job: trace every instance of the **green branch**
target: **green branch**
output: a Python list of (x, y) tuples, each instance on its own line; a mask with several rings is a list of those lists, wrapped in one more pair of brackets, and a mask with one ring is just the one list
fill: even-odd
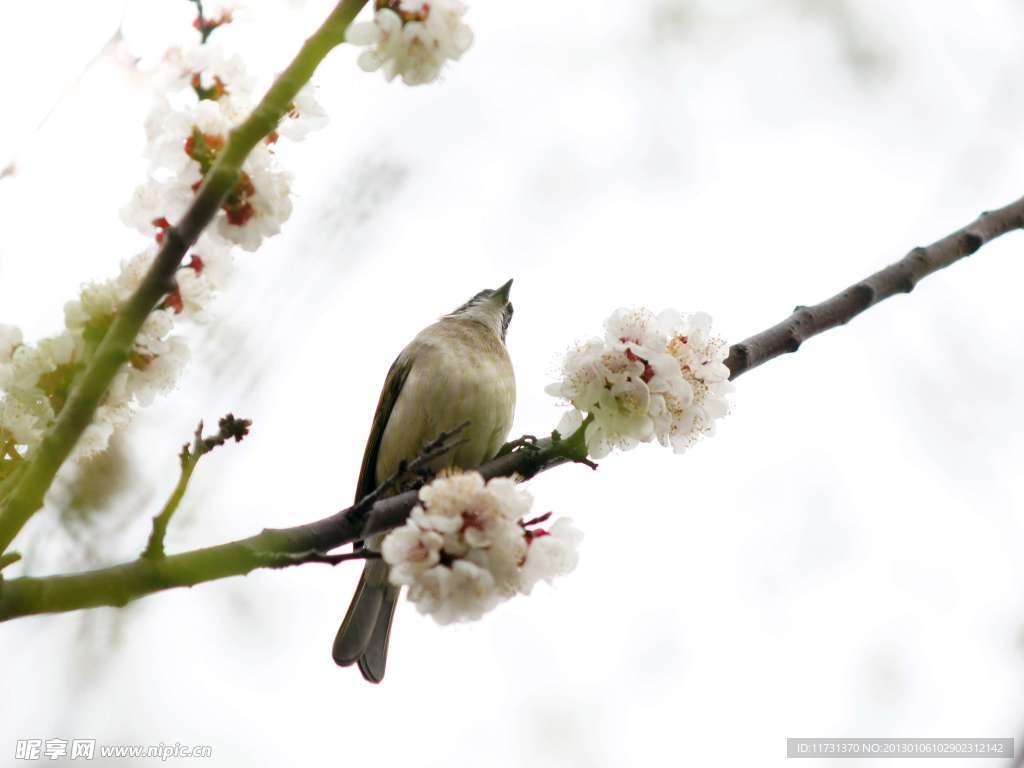
[[(328, 551), (374, 534), (385, 532), (403, 524), (418, 500), (418, 491), (412, 490), (379, 500), (374, 492), (350, 507), (315, 522), (284, 529), (266, 529), (257, 535), (227, 543), (179, 554), (156, 558), (142, 557), (129, 563), (82, 573), (44, 577), (23, 577), (0, 581), (0, 621), (28, 615), (68, 611), (101, 606), (122, 606), (142, 596), (179, 587), (187, 587), (231, 576), (240, 576), (260, 568), (279, 568), (311, 562), (334, 563), (366, 556), (357, 554), (327, 555)], [(477, 469), (486, 478), (515, 475), (526, 479), (555, 466), (574, 461), (589, 464), (580, 431), (563, 440), (543, 439), (493, 460)]]
[(219, 431), (212, 437), (202, 437), (203, 421), (199, 422), (191, 445), (186, 443), (179, 454), (180, 462), (180, 476), (175, 488), (162, 509), (153, 519), (151, 535), (141, 557), (151, 559), (164, 558), (164, 540), (167, 528), (185, 493), (192, 475), (201, 458), (230, 439), (240, 442), (248, 433), (251, 421), (237, 418), (229, 414), (219, 421)]
[(277, 79), (257, 106), (244, 122), (230, 131), (227, 143), (208, 173), (190, 208), (177, 223), (166, 231), (162, 247), (139, 287), (120, 309), (103, 339), (74, 386), (65, 405), (37, 448), (28, 456), (16, 482), (0, 502), (0, 553), (6, 550), (20, 530), (39, 508), (56, 475), (106, 395), (111, 382), (123, 364), (128, 361), (136, 336), (148, 316), (174, 285), (174, 275), (187, 251), (214, 217), (227, 196), (235, 186), (244, 160), (258, 143), (274, 130), (302, 88), (328, 53), (343, 41), (346, 29), (367, 0), (342, 0)]

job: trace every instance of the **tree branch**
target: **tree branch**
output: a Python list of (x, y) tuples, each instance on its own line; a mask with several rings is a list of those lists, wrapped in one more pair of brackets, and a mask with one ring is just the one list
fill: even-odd
[[(417, 491), (413, 490), (375, 501), (367, 508), (366, 499), (329, 517), (308, 524), (282, 529), (266, 529), (258, 535), (228, 543), (157, 559), (142, 558), (129, 563), (78, 574), (0, 580), (0, 620), (100, 606), (120, 606), (151, 593), (248, 573), (258, 568), (287, 566), (308, 562), (336, 562), (350, 557), (326, 555), (329, 550), (402, 525), (417, 502)], [(733, 378), (783, 353), (795, 351), (803, 340), (845, 322), (871, 306), (897, 293), (911, 291), (920, 279), (976, 251), (986, 242), (1024, 226), (1024, 198), (998, 210), (981, 215), (975, 222), (925, 248), (916, 248), (901, 260), (814, 307), (798, 308), (789, 319), (732, 347), (727, 362)], [(583, 426), (567, 439), (549, 438), (533, 442), (523, 441), (518, 450), (503, 454), (477, 469), (486, 478), (517, 475), (525, 479), (567, 462), (591, 463), (587, 460)]]
[(1024, 227), (1024, 197), (998, 210), (983, 213), (975, 221), (928, 246), (914, 248), (902, 259), (847, 288), (838, 294), (814, 306), (798, 306), (788, 318), (776, 325), (732, 346), (725, 364), (731, 370), (731, 380), (780, 355), (797, 351), (804, 341), (827, 330), (842, 325), (872, 306), (894, 295), (911, 292), (921, 279), (975, 252), (985, 244), (1007, 233)]
[(162, 509), (153, 519), (151, 533), (146, 547), (141, 556), (150, 559), (164, 557), (164, 540), (169, 523), (184, 496), (193, 473), (201, 458), (230, 439), (240, 442), (248, 433), (252, 421), (245, 419), (237, 419), (232, 413), (219, 420), (219, 431), (211, 437), (202, 437), (203, 421), (199, 422), (191, 445), (187, 443), (183, 446), (179, 455), (180, 463), (180, 474), (178, 483)]
[[(101, 606), (122, 606), (137, 598), (156, 592), (249, 573), (258, 568), (277, 568), (309, 562), (333, 562), (352, 558), (326, 555), (330, 550), (402, 525), (417, 502), (419, 492), (412, 490), (376, 501), (366, 510), (361, 501), (328, 517), (308, 524), (282, 529), (267, 529), (252, 537), (184, 553), (157, 558), (142, 557), (129, 563), (82, 573), (44, 577), (23, 577), (0, 581), (0, 621), (27, 615), (58, 612)], [(564, 440), (538, 440), (535, 447), (524, 448), (495, 459), (477, 469), (486, 478), (516, 475), (525, 479), (558, 465), (586, 459), (582, 430)]]
[(57, 473), (102, 402), (113, 379), (122, 365), (127, 362), (135, 339), (143, 323), (162, 298), (173, 289), (175, 274), (187, 251), (214, 217), (226, 197), (236, 184), (242, 164), (252, 149), (275, 128), (324, 57), (343, 41), (346, 29), (367, 0), (341, 0), (321, 26), (306, 42), (245, 121), (230, 131), (227, 143), (206, 175), (195, 199), (180, 221), (166, 231), (162, 247), (138, 288), (120, 309), (53, 424), (38, 447), (28, 457), (13, 487), (0, 504), (0, 553), (4, 552), (22, 527), (39, 508)]

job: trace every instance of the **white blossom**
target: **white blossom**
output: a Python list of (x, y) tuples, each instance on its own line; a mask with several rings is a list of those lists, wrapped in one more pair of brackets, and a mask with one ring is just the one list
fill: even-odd
[[(147, 261), (144, 257), (126, 261), (117, 278), (84, 286), (78, 299), (65, 306), (66, 330), (32, 345), (19, 344), (6, 361), (0, 363), (0, 388), (4, 391), (0, 403), (0, 443), (7, 436), (26, 449), (36, 446), (65, 403), (75, 377), (84, 370), (88, 357), (111, 322), (120, 304), (134, 289)], [(86, 458), (105, 449), (113, 431), (127, 423), (136, 409), (150, 404), (156, 395), (173, 387), (188, 358), (188, 350), (183, 340), (172, 335), (175, 311), (169, 308), (153, 310), (147, 318), (136, 339), (129, 362), (114, 378), (103, 402), (96, 410), (92, 422), (77, 445), (73, 454), (76, 459)]]
[(409, 597), (421, 612), (430, 615), (440, 624), (478, 619), (498, 605), (501, 599), (495, 589), (493, 578), (487, 570), (469, 561), (459, 559), (449, 566), (435, 566), (410, 586)]
[[(80, 437), (72, 455), (75, 460), (81, 462), (98, 455), (105, 451), (110, 442), (112, 436), (117, 425), (109, 417), (102, 419), (96, 418), (86, 428)], [(99, 408), (96, 415), (99, 416)]]
[(582, 532), (573, 526), (571, 519), (564, 518), (554, 522), (547, 535), (532, 537), (527, 557), (521, 569), (521, 590), (528, 595), (535, 584), (541, 580), (551, 583), (554, 578), (568, 574), (575, 569), (578, 561), (578, 547), (583, 537)]
[(200, 273), (193, 269), (181, 269), (176, 280), (182, 303), (183, 311), (191, 314), (197, 318), (205, 318), (205, 310), (212, 297), (214, 289), (212, 283), (204, 271)]
[(385, 538), (381, 545), (382, 555), (386, 561), (392, 564), (390, 578), (395, 584), (413, 584), (422, 573), (431, 568), (439, 562), (443, 538), (441, 534), (431, 530), (424, 530), (416, 526), (404, 526)]
[(67, 394), (67, 384), (75, 370), (74, 365), (78, 352), (74, 337), (68, 333), (44, 340), (35, 347), (20, 343), (20, 333), (7, 331), (7, 353), (0, 356), (0, 388), (4, 391), (0, 402), (0, 450), (21, 447), (28, 448), (37, 445), (55, 416), (55, 408)]
[(248, 69), (243, 59), (236, 54), (229, 56), (220, 45), (208, 43), (204, 44), (195, 43), (186, 47), (170, 52), (169, 59), (180, 58), (180, 76), (195, 89), (205, 92), (212, 91), (218, 97), (214, 100), (223, 106), (228, 103), (238, 111), (233, 111), (233, 116), (244, 118), (243, 107), (247, 107), (252, 98), (255, 79)]
[(44, 401), (38, 400), (31, 400), (14, 397), (9, 394), (0, 401), (0, 438), (13, 439), (16, 445), (33, 446), (37, 445), (42, 438), (43, 432), (49, 421), (50, 413)]
[(292, 175), (277, 165), (270, 148), (263, 144), (258, 144), (243, 163), (242, 175), (236, 188), (236, 197), (241, 201), (237, 204), (226, 204), (224, 212), (216, 219), (217, 233), (227, 241), (235, 243), (247, 251), (256, 251), (265, 239), (279, 233), (283, 224), (289, 217), (292, 210), (291, 193)]
[(183, 339), (172, 335), (167, 341), (167, 347), (161, 354), (141, 364), (130, 365), (126, 368), (128, 392), (140, 406), (147, 406), (152, 403), (156, 395), (168, 393), (175, 386), (178, 376), (187, 364), (190, 357), (189, 349)]
[(190, 252), (192, 261), (198, 259), (202, 265), (202, 274), (209, 280), (211, 287), (214, 292), (225, 286), (234, 269), (234, 260), (232, 254), (232, 247), (214, 232), (204, 231)]
[(22, 344), (23, 338), (21, 330), (14, 326), (4, 325), (0, 324), (0, 363), (4, 363), (9, 361), (15, 349)]
[(278, 128), (279, 134), (293, 141), (300, 141), (310, 132), (323, 128), (329, 121), (328, 115), (316, 98), (316, 85), (311, 81), (300, 90), (293, 101), (290, 111), (281, 122)]
[(471, 47), (473, 40), (472, 30), (461, 20), (467, 8), (460, 0), (379, 0), (373, 21), (351, 24), (346, 35), (347, 42), (368, 48), (359, 55), (358, 64), (363, 70), (370, 72), (380, 70), (389, 82), (399, 75), (407, 85), (427, 84), (437, 79), (446, 61), (457, 60)]
[(589, 454), (599, 459), (615, 448), (626, 450), (655, 439), (681, 453), (703, 434), (713, 434), (715, 421), (729, 411), (726, 396), (733, 390), (724, 361), (729, 349), (723, 341), (711, 335), (711, 318), (702, 312), (686, 315), (670, 309), (656, 316), (647, 309), (619, 309), (607, 320), (605, 339), (594, 338), (569, 350), (562, 367), (562, 379), (546, 388), (548, 393), (566, 400), (575, 408), (564, 417), (558, 431), (567, 436), (584, 422), (583, 413), (590, 417), (585, 434)]
[(538, 580), (567, 574), (575, 565), (580, 534), (566, 521), (556, 522), (549, 532), (537, 526), (544, 518), (525, 520), (533, 501), (529, 493), (510, 478), (495, 478), (486, 483), (477, 472), (443, 475), (419, 491), (419, 504), (413, 509), (406, 524), (386, 535), (381, 545), (381, 555), (390, 568), (389, 578), (393, 584), (409, 586), (409, 599), (423, 612), (442, 624), (476, 619), (516, 594), (528, 594)]
[[(174, 50), (166, 59), (173, 74), (146, 121), (147, 144), (146, 155), (150, 162), (149, 177), (135, 192), (120, 214), (125, 223), (148, 235), (157, 234), (158, 223), (175, 221), (189, 209), (203, 178), (227, 142), (230, 130), (245, 118), (253, 106), (252, 79), (240, 57), (228, 57), (217, 45), (209, 44)], [(214, 231), (226, 244), (236, 244), (249, 251), (256, 250), (265, 238), (278, 233), (291, 212), (291, 175), (280, 166), (270, 144), (261, 141), (249, 154), (242, 166), (239, 179), (217, 215)], [(297, 140), (322, 123), (324, 116), (308, 86), (297, 96), (292, 113), (281, 122), (289, 126), (288, 135)]]

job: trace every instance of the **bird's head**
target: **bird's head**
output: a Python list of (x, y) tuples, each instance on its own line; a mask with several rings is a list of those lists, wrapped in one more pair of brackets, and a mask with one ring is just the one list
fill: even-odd
[(513, 314), (513, 306), (509, 299), (510, 290), (513, 281), (511, 279), (497, 289), (485, 289), (479, 292), (461, 306), (445, 317), (475, 320), (483, 324), (492, 330), (503, 342)]

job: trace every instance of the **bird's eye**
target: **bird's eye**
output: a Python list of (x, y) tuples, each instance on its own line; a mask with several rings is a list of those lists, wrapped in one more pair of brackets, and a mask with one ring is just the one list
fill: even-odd
[(512, 318), (514, 311), (512, 303), (508, 302), (504, 309), (502, 321), (502, 338), (504, 339), (506, 333)]

